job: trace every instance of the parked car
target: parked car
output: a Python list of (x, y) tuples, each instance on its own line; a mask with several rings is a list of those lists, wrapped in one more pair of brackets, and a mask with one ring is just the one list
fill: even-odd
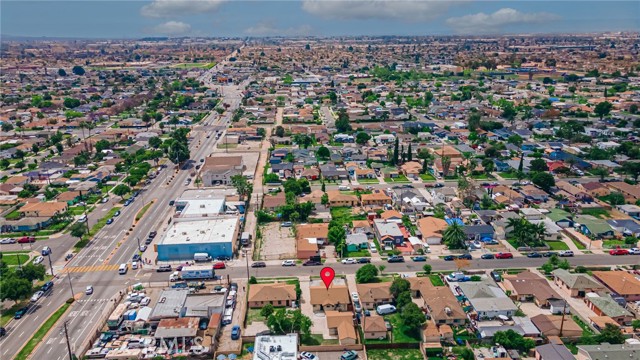
[(153, 241), (153, 239), (151, 238), (147, 238), (145, 241), (145, 245), (150, 245)]
[(41, 291), (46, 292), (52, 288), (54, 284), (52, 281), (48, 281), (42, 286)]
[(486, 253), (481, 255), (481, 259), (493, 259), (496, 257), (491, 253)]
[(425, 262), (427, 260), (425, 256), (415, 256), (411, 258), (412, 261), (417, 262)]
[(628, 253), (631, 255), (640, 255), (640, 249), (638, 248), (632, 248), (628, 250)]
[(292, 222), (286, 221), (288, 222), (283, 222), (281, 225), (281, 227), (290, 227), (294, 224)]
[(471, 254), (466, 253), (466, 254), (459, 255), (457, 258), (459, 259), (468, 260), (472, 260), (472, 258)]
[(558, 256), (563, 257), (573, 257), (574, 255), (573, 251), (569, 250), (564, 250), (559, 252)]
[(4, 327), (0, 327), (0, 337), (4, 337), (6, 334), (6, 329)]
[(445, 261), (452, 261), (456, 258), (452, 255), (446, 255), (448, 256), (444, 256), (443, 259)]
[(35, 237), (31, 236), (26, 236), (21, 238), (16, 242), (21, 243), (34, 243), (36, 241)]
[(547, 251), (549, 252), (545, 252), (541, 255), (543, 255), (543, 257), (552, 257), (553, 255), (557, 255), (557, 253), (552, 251)]
[(300, 354), (300, 356), (301, 360), (319, 360), (319, 358), (314, 354), (309, 352), (303, 351)]
[(387, 259), (388, 263), (397, 263), (404, 262), (404, 257), (402, 256), (395, 255), (390, 257), (389, 256), (388, 261)]
[(302, 263), (303, 266), (319, 266), (323, 264), (319, 261), (312, 260), (308, 260)]
[(41, 255), (43, 256), (47, 256), (51, 254), (52, 253), (52, 249), (48, 246), (44, 246), (42, 250), (41, 251)]
[(14, 319), (20, 319), (26, 314), (28, 310), (28, 306), (26, 306), (16, 311), (14, 315)]
[(0, 244), (15, 244), (16, 242), (17, 241), (13, 238), (8, 238), (0, 240)]
[(151, 231), (148, 236), (149, 238), (153, 238), (157, 235), (157, 231)]
[(357, 292), (352, 292), (351, 295), (352, 300), (355, 302), (359, 301), (359, 296)]
[(282, 266), (296, 266), (296, 261), (294, 260), (285, 260), (282, 262)]
[(490, 274), (494, 281), (498, 282), (502, 281), (502, 276), (498, 273), (495, 271), (491, 271)]
[(629, 251), (627, 249), (617, 248), (609, 251), (609, 254), (612, 255), (616, 256), (621, 255), (628, 255), (629, 253)]
[(240, 337), (240, 328), (238, 325), (234, 325), (232, 328), (231, 335), (231, 339), (234, 340), (238, 340)]
[(43, 262), (44, 261), (44, 257), (43, 256), (39, 256), (34, 259), (33, 264), (39, 264)]
[(513, 258), (513, 254), (508, 252), (504, 253), (499, 253), (495, 255), (495, 258), (498, 259), (511, 259)]
[(214, 262), (213, 269), (225, 269), (226, 267), (225, 263), (223, 262), (216, 262), (215, 264)]
[(541, 258), (542, 256), (543, 255), (537, 252), (531, 252), (527, 254), (527, 257), (530, 258)]
[(266, 263), (264, 262), (256, 262), (252, 263), (251, 267), (254, 268), (259, 268), (266, 267)]
[(350, 351), (346, 351), (341, 355), (340, 360), (354, 360), (358, 358), (358, 353), (352, 350), (348, 350)]
[(114, 220), (113, 218), (109, 218), (106, 222), (107, 225), (111, 224), (115, 221)]
[(74, 254), (73, 256), (73, 253), (68, 253), (65, 257), (65, 261), (68, 261), (73, 258)]
[(117, 211), (112, 215), (115, 217), (119, 216), (121, 213), (119, 210)]
[(140, 254), (137, 254), (137, 253), (133, 255), (132, 260), (134, 262), (136, 262), (140, 260), (141, 258)]
[(357, 262), (361, 264), (364, 264), (369, 263), (372, 261), (368, 258), (359, 258)]
[(40, 290), (33, 294), (33, 295), (30, 300), (31, 302), (35, 302), (39, 300), (44, 294), (44, 292)]
[(346, 258), (348, 259), (344, 259), (340, 262), (343, 264), (356, 264), (357, 262), (358, 261), (354, 258)]
[(171, 265), (160, 265), (157, 269), (156, 271), (159, 272), (171, 272), (172, 270), (172, 269)]

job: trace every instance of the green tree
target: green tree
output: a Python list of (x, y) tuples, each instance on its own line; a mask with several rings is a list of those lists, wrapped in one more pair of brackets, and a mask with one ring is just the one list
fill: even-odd
[(3, 122), (2, 125), (0, 125), (1, 130), (4, 132), (8, 132), (14, 129), (13, 125), (11, 123), (7, 122)]
[(338, 132), (340, 133), (344, 133), (352, 131), (352, 128), (350, 124), (349, 116), (345, 110), (341, 109), (338, 113), (338, 118), (335, 122), (335, 126)]
[(604, 180), (605, 177), (609, 175), (609, 173), (607, 169), (599, 167), (595, 168), (591, 171), (594, 175), (596, 175), (600, 177), (600, 180)]
[(371, 264), (365, 264), (356, 271), (356, 279), (357, 283), (369, 283), (376, 282), (378, 274), (378, 269), (375, 265)]
[(0, 300), (4, 301), (8, 299), (10, 300), (17, 301), (25, 298), (31, 294), (32, 290), (32, 282), (26, 279), (15, 276), (8, 276), (3, 278), (0, 284)]
[(610, 102), (606, 101), (598, 103), (594, 109), (594, 113), (599, 116), (600, 120), (602, 120), (604, 116), (607, 116), (610, 112), (612, 110), (613, 106)]
[(16, 275), (21, 278), (27, 279), (31, 282), (35, 280), (43, 280), (46, 274), (46, 269), (42, 264), (38, 264), (28, 263), (17, 270)]
[(274, 312), (274, 307), (272, 304), (268, 303), (261, 308), (260, 315), (265, 318), (267, 318), (273, 314)]
[(77, 65), (72, 68), (72, 72), (76, 75), (81, 76), (85, 74), (85, 71), (83, 67), (78, 65)]
[(634, 319), (633, 321), (632, 319), (631, 325), (635, 332), (636, 331), (638, 330), (636, 329), (640, 329), (640, 319)]
[(412, 145), (413, 144), (409, 143), (407, 153), (407, 161), (410, 162), (412, 161)]
[(255, 276), (251, 276), (249, 280), (249, 284), (257, 284), (257, 278)]
[(474, 131), (478, 129), (480, 127), (481, 115), (479, 112), (475, 111), (470, 114), (468, 120), (468, 127), (470, 131)]
[(115, 195), (120, 196), (124, 201), (124, 195), (125, 195), (131, 192), (131, 189), (127, 186), (123, 184), (119, 184), (112, 190)]
[(392, 164), (397, 165), (399, 164), (399, 139), (400, 138), (396, 137), (394, 147), (392, 160)]
[(640, 175), (640, 162), (636, 162), (626, 161), (621, 167), (621, 171), (628, 175), (632, 177), (635, 182), (637, 182)]
[(169, 149), (168, 157), (174, 164), (178, 165), (182, 163), (190, 158), (190, 151), (188, 147), (185, 143), (174, 141), (171, 145)]
[(81, 223), (75, 223), (71, 228), (70, 232), (71, 236), (76, 237), (80, 239), (87, 233), (87, 228), (85, 224)]
[(532, 180), (533, 183), (538, 186), (542, 189), (546, 191), (550, 191), (551, 187), (555, 186), (555, 181), (554, 176), (550, 174), (545, 172), (540, 172), (533, 175)]
[(401, 292), (396, 298), (395, 296), (396, 307), (400, 309), (402, 309), (407, 305), (412, 302), (411, 294), (409, 290)]
[(321, 204), (326, 206), (329, 203), (329, 199), (328, 194), (324, 193), (321, 198)]
[(466, 240), (467, 238), (462, 226), (456, 222), (454, 222), (446, 228), (443, 234), (443, 241), (446, 246), (450, 249), (466, 249)]
[(63, 105), (67, 108), (72, 109), (78, 107), (80, 104), (80, 100), (73, 98), (65, 98), (63, 102)]
[(324, 146), (321, 146), (317, 149), (316, 154), (317, 156), (322, 159), (326, 159), (330, 157), (331, 154), (329, 149), (328, 148)]
[(253, 185), (249, 182), (248, 182), (247, 178), (242, 175), (235, 175), (231, 177), (231, 183), (238, 193), (240, 197), (248, 200), (253, 190)]
[(506, 331), (497, 331), (494, 335), (494, 343), (497, 343), (503, 346), (507, 349), (515, 349), (520, 351), (524, 353), (528, 352), (531, 348), (535, 347), (535, 341), (531, 339), (524, 337), (513, 330), (510, 329)]
[(148, 142), (151, 147), (155, 149), (157, 149), (162, 145), (163, 141), (159, 137), (155, 136), (150, 138), (149, 138)]
[(409, 281), (403, 278), (395, 278), (390, 286), (390, 292), (394, 298), (397, 298), (402, 292), (409, 291), (410, 287), (410, 285)]
[(300, 310), (291, 310), (283, 308), (279, 308), (268, 317), (267, 321), (267, 325), (271, 331), (276, 334), (285, 334), (295, 332), (299, 332), (302, 336), (307, 337), (310, 335), (310, 330), (312, 323), (308, 317), (302, 314)]
[(358, 132), (356, 136), (356, 143), (363, 145), (367, 143), (371, 138), (371, 137), (368, 133), (364, 132)]
[(408, 332), (415, 333), (419, 331), (426, 320), (425, 316), (421, 309), (414, 303), (410, 302), (401, 309), (400, 318), (404, 326), (407, 328)]
[(275, 129), (275, 133), (276, 137), (284, 137), (285, 135), (285, 131), (283, 127), (281, 126), (277, 126)]
[(625, 337), (621, 330), (619, 326), (614, 325), (610, 323), (607, 323), (604, 329), (601, 330), (600, 334), (596, 335), (596, 340), (598, 343), (621, 344), (625, 342)]
[(430, 274), (432, 271), (432, 265), (428, 264), (424, 264), (422, 268), (423, 270), (426, 274)]
[(58, 75), (63, 77), (67, 76), (67, 74), (65, 70), (61, 68), (59, 69), (58, 70)]
[(548, 171), (548, 167), (546, 162), (544, 159), (538, 158), (533, 160), (530, 163), (530, 171), (535, 172), (541, 172)]

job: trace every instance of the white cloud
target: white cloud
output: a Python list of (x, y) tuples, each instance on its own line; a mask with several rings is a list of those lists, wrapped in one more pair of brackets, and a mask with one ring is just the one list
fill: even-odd
[(175, 36), (178, 35), (183, 35), (189, 33), (191, 30), (191, 26), (190, 24), (178, 21), (169, 21), (162, 24), (155, 26), (152, 30), (153, 33)]
[(541, 12), (537, 13), (524, 13), (511, 8), (502, 8), (491, 14), (479, 13), (467, 15), (460, 17), (453, 17), (446, 20), (447, 25), (453, 28), (456, 32), (466, 34), (491, 33), (500, 33), (506, 27), (511, 25), (528, 24), (539, 24), (559, 20), (559, 16), (555, 14)]
[(270, 21), (265, 21), (256, 24), (256, 25), (248, 28), (244, 31), (247, 35), (256, 36), (289, 36), (310, 35), (312, 28), (308, 25), (303, 25), (296, 27), (291, 27), (282, 29), (277, 27), (274, 22)]
[(225, 0), (154, 0), (151, 3), (143, 6), (140, 11), (143, 16), (156, 18), (208, 13), (216, 11)]
[(419, 21), (432, 20), (445, 13), (452, 4), (456, 5), (463, 3), (460, 1), (448, 1), (436, 0), (432, 1), (424, 0), (304, 0), (302, 8), (307, 12), (324, 18), (345, 19), (357, 19), (361, 20), (374, 19), (390, 19), (408, 21)]

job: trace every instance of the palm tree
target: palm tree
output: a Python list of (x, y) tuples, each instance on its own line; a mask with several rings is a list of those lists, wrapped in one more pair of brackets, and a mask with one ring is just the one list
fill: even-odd
[(454, 222), (446, 228), (443, 234), (443, 241), (449, 249), (467, 249), (466, 242), (467, 238), (462, 226), (456, 222)]
[(544, 223), (539, 223), (537, 224), (533, 224), (530, 228), (530, 232), (535, 235), (536, 242), (542, 242), (544, 239), (548, 234), (545, 226)]

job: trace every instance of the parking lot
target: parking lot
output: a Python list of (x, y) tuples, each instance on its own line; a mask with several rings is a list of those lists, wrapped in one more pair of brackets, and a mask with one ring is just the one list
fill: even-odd
[(296, 244), (292, 227), (281, 227), (279, 223), (270, 223), (263, 227), (261, 244), (260, 257), (261, 260), (274, 260), (295, 258), (296, 252)]

